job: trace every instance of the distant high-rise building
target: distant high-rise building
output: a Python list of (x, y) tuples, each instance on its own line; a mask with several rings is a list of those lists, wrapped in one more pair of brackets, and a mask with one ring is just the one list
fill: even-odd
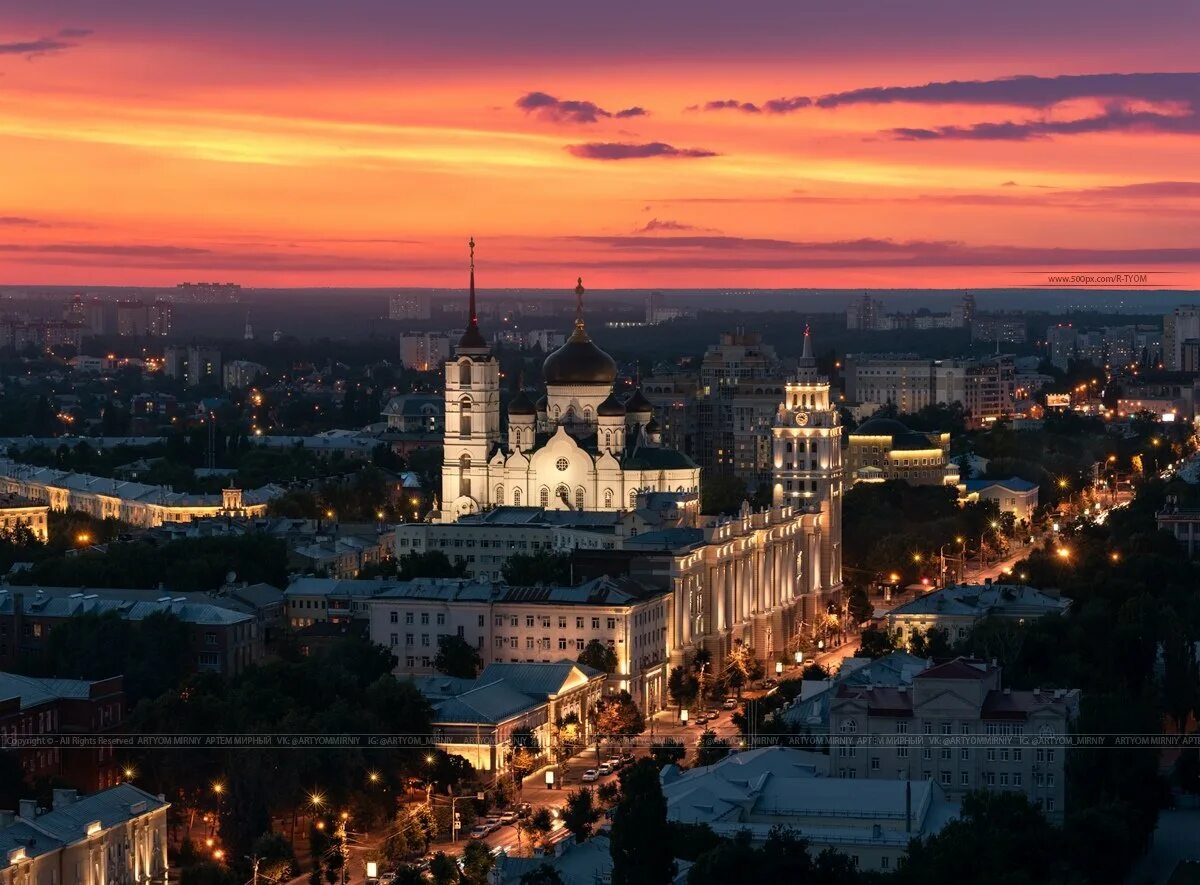
[(1051, 364), (1064, 372), (1068, 369), (1070, 361), (1076, 359), (1077, 355), (1078, 332), (1071, 324), (1058, 324), (1048, 328), (1046, 332), (1046, 344)]
[(1024, 344), (1027, 340), (1027, 321), (1024, 316), (1005, 314), (984, 314), (980, 313), (975, 315), (971, 327), (971, 342), (989, 342), (998, 346), (1002, 344)]
[(67, 321), (74, 323), (82, 329), (86, 324), (86, 318), (83, 297), (77, 294), (70, 301), (64, 311), (63, 319)]
[(119, 300), (116, 305), (117, 334), (123, 337), (141, 337), (146, 335), (148, 330), (148, 311), (145, 303), (139, 299)]
[(389, 320), (429, 320), (431, 316), (431, 299), (429, 293), (413, 292), (393, 294), (389, 300)]
[(860, 301), (851, 304), (846, 313), (848, 329), (870, 331), (878, 329), (883, 316), (883, 304), (865, 292)]
[(219, 384), (223, 381), (220, 349), (212, 347), (195, 345), (177, 345), (166, 348), (164, 355), (164, 372), (166, 376), (182, 381), (188, 386), (198, 386), (203, 383), (211, 381)]
[(957, 327), (970, 328), (974, 323), (976, 311), (976, 306), (974, 296), (970, 293), (964, 293), (961, 302), (952, 308), (951, 315), (952, 325)]
[(149, 321), (149, 334), (154, 337), (167, 337), (171, 334), (172, 326), (172, 304), (168, 299), (158, 298), (150, 306), (148, 311)]
[(99, 336), (110, 334), (113, 330), (114, 322), (110, 315), (116, 317), (111, 304), (93, 296), (83, 303), (82, 309), (84, 318), (83, 329), (84, 334)]
[(400, 355), (402, 364), (407, 368), (423, 371), (436, 370), (450, 355), (452, 342), (449, 336), (438, 333), (403, 334), (400, 340)]
[(247, 312), (245, 321), (243, 337), (244, 341), (254, 341), (254, 333), (249, 312)]
[(199, 282), (195, 283), (185, 282), (177, 285), (176, 290), (180, 300), (196, 303), (236, 303), (241, 299), (242, 289), (240, 285), (233, 283)]
[(1200, 307), (1193, 305), (1179, 305), (1171, 313), (1164, 316), (1162, 341), (1163, 345), (1163, 360), (1165, 369), (1172, 371), (1182, 371), (1184, 342), (1193, 339), (1200, 339)]
[(690, 312), (680, 307), (666, 306), (665, 298), (661, 292), (652, 292), (646, 297), (645, 308), (645, 325), (656, 325), (676, 319), (692, 316)]

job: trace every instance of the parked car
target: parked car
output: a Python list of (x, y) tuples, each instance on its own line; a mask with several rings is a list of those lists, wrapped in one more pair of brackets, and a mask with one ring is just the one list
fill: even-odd
[(501, 825), (508, 825), (514, 823), (518, 816), (516, 811), (509, 810), (500, 815), (499, 821)]
[(392, 885), (395, 881), (397, 877), (396, 871), (385, 871), (380, 874), (378, 878), (380, 885)]
[(582, 782), (588, 783), (596, 781), (599, 777), (599, 773), (597, 769), (587, 769), (581, 777)]
[(490, 815), (486, 818), (485, 822), (490, 832), (496, 830), (501, 824), (501, 819), (499, 815)]
[(634, 760), (633, 754), (628, 752), (620, 754), (620, 760), (623, 765), (631, 764)]
[(612, 771), (618, 771), (621, 767), (623, 763), (619, 756), (609, 757), (604, 763), (609, 766)]
[(597, 771), (600, 776), (606, 776), (612, 774), (612, 768), (607, 762), (600, 764)]
[(490, 831), (486, 824), (477, 824), (470, 832), (470, 839), (481, 839), (488, 835)]
[(737, 706), (737, 702), (735, 698), (730, 697), (725, 699), (723, 703), (723, 709), (728, 710), (734, 710)]

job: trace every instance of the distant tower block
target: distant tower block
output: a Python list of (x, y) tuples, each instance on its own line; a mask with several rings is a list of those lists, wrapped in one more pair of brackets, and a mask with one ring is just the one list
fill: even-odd
[(244, 330), (244, 340), (249, 341), (254, 341), (254, 333), (249, 314), (247, 312)]

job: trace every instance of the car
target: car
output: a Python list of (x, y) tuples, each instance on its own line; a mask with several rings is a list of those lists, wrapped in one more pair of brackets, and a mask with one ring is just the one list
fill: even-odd
[(731, 697), (732, 698), (726, 698), (723, 703), (723, 709), (728, 710), (732, 710), (736, 709), (737, 705), (736, 699)]
[(518, 816), (516, 811), (509, 810), (501, 814), (499, 820), (501, 825), (508, 825), (514, 823)]
[(620, 754), (620, 760), (623, 765), (631, 764), (634, 760), (633, 754), (628, 752)]
[(599, 773), (597, 769), (587, 769), (581, 777), (582, 782), (588, 783), (596, 781), (599, 777)]
[(610, 757), (605, 762), (610, 768), (614, 772), (620, 769), (623, 763), (620, 757)]
[(397, 877), (396, 871), (385, 871), (380, 874), (378, 878), (379, 885), (392, 885), (395, 881)]
[(481, 839), (488, 835), (490, 831), (486, 824), (477, 824), (470, 832), (470, 839)]
[(490, 815), (485, 819), (485, 823), (489, 829), (489, 833), (495, 830), (501, 825), (501, 819), (499, 815)]
[(596, 770), (600, 776), (606, 776), (612, 774), (612, 767), (606, 762), (600, 765)]

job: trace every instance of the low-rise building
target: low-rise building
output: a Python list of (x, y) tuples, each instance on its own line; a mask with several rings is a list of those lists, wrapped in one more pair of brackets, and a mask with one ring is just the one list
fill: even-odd
[(145, 883), (149, 885), (165, 885), (168, 879), (167, 834), (167, 804), (161, 796), (155, 796), (127, 783), (123, 783), (82, 798), (73, 789), (54, 789), (52, 809), (42, 811), (33, 799), (21, 800), (19, 813), (0, 812), (0, 882), (4, 885), (118, 885), (122, 883)]
[(1193, 558), (1200, 554), (1200, 508), (1180, 508), (1176, 502), (1168, 500), (1167, 506), (1155, 515), (1158, 529), (1170, 532), (1185, 549), (1189, 557)]
[(756, 843), (765, 841), (773, 828), (784, 826), (799, 831), (814, 853), (829, 848), (848, 855), (860, 869), (886, 871), (896, 869), (911, 840), (936, 834), (959, 813), (958, 803), (950, 800), (941, 786), (930, 778), (915, 781), (893, 773), (881, 780), (827, 778), (830, 756), (780, 747), (772, 747), (733, 754), (710, 766), (681, 771), (674, 765), (665, 766), (660, 776), (670, 822), (706, 824), (718, 835), (730, 838), (745, 830)]
[(591, 710), (602, 696), (607, 674), (566, 659), (550, 663), (491, 663), (473, 680), (436, 676), (416, 678), (417, 686), (433, 705), (432, 729), (436, 748), (467, 758), (476, 770), (501, 773), (510, 768), (514, 732), (530, 733), (539, 749), (539, 762), (557, 741), (556, 724), (564, 720), (575, 723), (574, 739), (586, 746), (591, 736)]
[(295, 629), (308, 627), (322, 622), (341, 623), (357, 620), (366, 620), (369, 616), (369, 600), (395, 587), (397, 583), (380, 578), (364, 580), (306, 576), (294, 579), (285, 591), (288, 622)]
[(995, 503), (1001, 512), (1012, 514), (1018, 524), (1032, 525), (1038, 505), (1039, 486), (1035, 483), (1015, 477), (1004, 479), (978, 479), (966, 480), (964, 484), (969, 499)]
[[(97, 680), (84, 680), (32, 677), (0, 671), (0, 736), (21, 737), (75, 734), (93, 736), (117, 730), (124, 720), (125, 704), (122, 676)], [(69, 784), (78, 789), (93, 791), (118, 783), (120, 779), (113, 744), (102, 741), (91, 747), (67, 747), (51, 741), (44, 745), (31, 741), (16, 748), (27, 783), (43, 781)]]
[(958, 468), (949, 461), (950, 433), (926, 433), (914, 431), (896, 419), (880, 417), (868, 420), (847, 435), (846, 471), (852, 483), (901, 479), (913, 485), (937, 485), (954, 484), (958, 477)]
[(966, 638), (973, 625), (987, 617), (1021, 621), (1032, 621), (1049, 614), (1065, 614), (1070, 606), (1070, 600), (1052, 592), (1024, 585), (991, 583), (990, 579), (983, 584), (962, 584), (947, 587), (927, 593), (890, 610), (887, 615), (888, 628), (896, 633), (900, 642), (905, 643), (933, 628), (945, 630), (952, 642)]
[(140, 621), (154, 614), (170, 614), (187, 625), (190, 638), (190, 650), (195, 669), (233, 676), (262, 659), (265, 653), (265, 637), (257, 616), (235, 601), (208, 594), (171, 594), (165, 590), (61, 587), (22, 587), (0, 586), (0, 668), (15, 668), (25, 661), (41, 659), (47, 649), (52, 631), (71, 618), (87, 614), (102, 615), (112, 613), (124, 620)]
[(48, 518), (49, 506), (44, 503), (35, 502), (12, 492), (0, 492), (0, 535), (9, 535), (23, 528), (28, 529), (37, 540), (45, 543), (48, 539)]
[(903, 651), (896, 651), (878, 659), (851, 657), (845, 658), (836, 674), (825, 680), (803, 680), (801, 694), (774, 715), (797, 733), (811, 735), (829, 734), (830, 704), (842, 684), (866, 686), (870, 685), (892, 687), (911, 684), (916, 675), (932, 666), (932, 660), (921, 658)]
[(0, 457), (0, 492), (17, 495), (60, 512), (70, 509), (81, 511), (97, 519), (114, 519), (139, 527), (154, 527), (166, 522), (182, 522), (211, 516), (256, 516), (265, 514), (268, 501), (283, 494), (282, 488), (270, 484), (256, 490), (224, 489), (221, 494), (183, 494), (166, 487), (39, 467)]
[(631, 580), (601, 577), (574, 587), (523, 587), (448, 579), (424, 579), (394, 583), (368, 600), (371, 640), (390, 649), (397, 656), (397, 674), (431, 674), (441, 636), (458, 636), (476, 648), (485, 663), (547, 663), (578, 656), (593, 639), (613, 649), (618, 663), (610, 681), (614, 688), (629, 691), (641, 708), (656, 711), (666, 706), (668, 635), (672, 614), (672, 593)]
[(831, 765), (840, 778), (893, 781), (899, 777), (934, 783), (953, 800), (981, 788), (1024, 793), (1053, 822), (1061, 822), (1065, 808), (1065, 742), (1079, 711), (1079, 689), (1037, 689), (1026, 691), (1002, 688), (1000, 667), (985, 662), (961, 658), (923, 670), (909, 685), (887, 686), (840, 684), (830, 708)]

